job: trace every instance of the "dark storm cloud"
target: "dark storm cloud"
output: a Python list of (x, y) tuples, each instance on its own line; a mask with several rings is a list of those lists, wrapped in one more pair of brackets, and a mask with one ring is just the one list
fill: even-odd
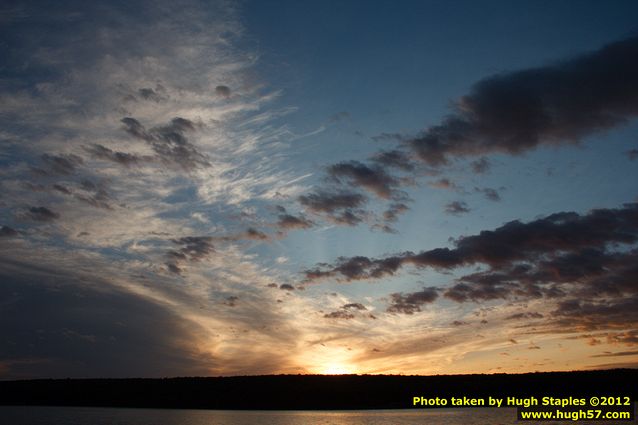
[(231, 89), (227, 86), (222, 85), (218, 85), (215, 89), (215, 91), (216, 95), (225, 98), (229, 98), (231, 94)]
[(180, 117), (173, 118), (169, 124), (152, 128), (147, 131), (145, 127), (136, 119), (130, 117), (126, 117), (121, 120), (127, 133), (136, 138), (147, 142), (156, 153), (164, 162), (176, 165), (187, 171), (200, 167), (206, 167), (211, 165), (204, 155), (199, 152), (196, 148), (188, 139), (185, 135), (196, 130), (198, 125), (191, 121)]
[(519, 154), (541, 145), (573, 144), (590, 134), (616, 126), (638, 115), (638, 38), (633, 37), (606, 46), (589, 54), (548, 66), (495, 75), (476, 83), (469, 94), (461, 98), (454, 110), (442, 123), (429, 128), (422, 135), (407, 142), (420, 159), (432, 166), (446, 165), (453, 158), (499, 152)]
[(365, 211), (359, 208), (364, 205), (367, 201), (366, 197), (358, 193), (341, 191), (339, 192), (328, 192), (321, 190), (314, 193), (300, 196), (298, 199), (301, 205), (305, 207), (307, 211), (326, 216), (332, 221), (338, 224), (354, 226), (363, 221), (366, 215)]
[(428, 288), (424, 288), (420, 291), (405, 294), (403, 293), (394, 293), (390, 295), (391, 299), (390, 304), (387, 309), (388, 312), (393, 313), (400, 313), (410, 315), (421, 311), (421, 307), (425, 304), (434, 302), (438, 297), (438, 288), (430, 287)]
[(24, 215), (27, 218), (35, 221), (46, 222), (52, 221), (57, 219), (61, 216), (59, 214), (47, 208), (42, 206), (36, 207), (35, 206), (29, 208)]
[[(596, 209), (582, 215), (572, 212), (561, 212), (526, 223), (512, 221), (494, 230), (485, 230), (476, 235), (463, 237), (455, 242), (455, 248), (437, 248), (416, 254), (408, 252), (380, 259), (372, 259), (362, 256), (338, 259), (337, 264), (307, 271), (305, 276), (310, 280), (327, 277), (342, 277), (348, 280), (373, 279), (395, 274), (400, 267), (410, 264), (419, 267), (430, 267), (438, 269), (450, 269), (480, 263), (496, 269), (508, 269), (515, 266), (515, 262), (527, 261), (541, 263), (544, 256), (574, 253), (578, 253), (586, 249), (604, 249), (611, 244), (630, 244), (638, 242), (638, 203), (632, 203), (616, 209)], [(559, 261), (567, 258), (557, 257)]]
[(314, 223), (302, 216), (294, 216), (290, 214), (280, 214), (278, 218), (277, 226), (281, 229), (285, 230), (296, 229), (305, 229), (313, 227)]
[(629, 159), (629, 160), (633, 161), (638, 158), (638, 149), (632, 149), (628, 151), (627, 150), (626, 154)]
[(147, 157), (141, 157), (135, 154), (128, 153), (117, 151), (115, 151), (100, 144), (94, 144), (94, 145), (83, 147), (92, 157), (109, 161), (128, 167), (138, 164), (143, 161), (149, 161), (153, 158)]
[(468, 213), (471, 211), (465, 202), (461, 201), (454, 201), (447, 204), (446, 203), (445, 209), (445, 213), (447, 214), (454, 215), (458, 215)]
[(411, 171), (415, 168), (407, 153), (397, 150), (392, 150), (388, 151), (382, 151), (376, 154), (372, 157), (372, 161), (373, 161), (385, 167), (392, 167), (400, 169), (406, 171)]
[(386, 172), (385, 169), (377, 165), (369, 166), (357, 161), (348, 161), (333, 165), (328, 168), (328, 174), (343, 184), (344, 180), (354, 186), (361, 187), (375, 194), (379, 197), (385, 199), (389, 199), (393, 197), (395, 189), (400, 185), (400, 181)]
[(171, 312), (166, 306), (125, 291), (111, 284), (102, 277), (78, 275), (57, 269), (49, 269), (38, 264), (17, 263), (0, 258), (0, 299), (4, 300), (0, 325), (3, 342), (0, 346), (0, 375), (1, 379), (112, 377), (157, 377), (207, 374), (214, 360), (200, 353), (194, 344), (204, 332), (199, 326)]

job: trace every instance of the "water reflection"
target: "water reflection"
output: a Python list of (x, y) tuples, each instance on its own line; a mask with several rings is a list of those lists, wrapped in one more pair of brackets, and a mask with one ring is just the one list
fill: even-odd
[[(508, 408), (495, 409), (483, 408), (476, 409), (396, 410), (361, 411), (232, 411), (101, 408), (65, 407), (46, 407), (0, 406), (0, 417), (3, 423), (14, 425), (412, 425), (416, 424), (439, 425), (537, 425), (566, 424), (570, 422), (517, 422), (516, 417), (516, 409)], [(638, 422), (607, 421), (596, 424), (626, 424)]]

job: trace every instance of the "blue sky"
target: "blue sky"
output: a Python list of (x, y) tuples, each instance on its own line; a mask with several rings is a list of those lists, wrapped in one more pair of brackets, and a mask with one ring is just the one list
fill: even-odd
[(14, 1), (1, 8), (0, 110), (0, 313), (1, 317), (0, 378), (209, 375), (280, 373), (473, 373), (600, 368), (637, 365), (638, 355), (636, 264), (638, 180), (638, 64), (634, 2), (373, 2), (111, 2), (105, 3)]

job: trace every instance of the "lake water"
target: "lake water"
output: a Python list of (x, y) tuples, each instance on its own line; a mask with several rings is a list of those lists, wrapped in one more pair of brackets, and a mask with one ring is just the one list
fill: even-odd
[[(553, 422), (517, 421), (515, 408), (440, 409), (355, 411), (230, 411), (206, 410), (131, 409), (119, 408), (20, 406), (0, 406), (0, 423), (8, 425), (409, 425), (416, 424), (439, 425), (498, 425), (569, 424), (571, 421)], [(587, 421), (578, 423), (601, 424), (628, 424), (637, 422), (620, 421), (594, 422)]]

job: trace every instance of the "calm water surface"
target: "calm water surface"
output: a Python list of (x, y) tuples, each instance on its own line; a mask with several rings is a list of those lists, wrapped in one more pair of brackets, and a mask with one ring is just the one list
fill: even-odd
[[(509, 408), (493, 409), (486, 408), (466, 409), (348, 411), (234, 411), (200, 410), (134, 409), (114, 408), (0, 406), (0, 423), (8, 425), (383, 425), (408, 425), (417, 424), (440, 425), (498, 425), (569, 424), (571, 421), (559, 422), (534, 422), (530, 421), (518, 422), (516, 418), (516, 409)], [(590, 422), (585, 421), (578, 423), (599, 424), (629, 424), (638, 422)]]

